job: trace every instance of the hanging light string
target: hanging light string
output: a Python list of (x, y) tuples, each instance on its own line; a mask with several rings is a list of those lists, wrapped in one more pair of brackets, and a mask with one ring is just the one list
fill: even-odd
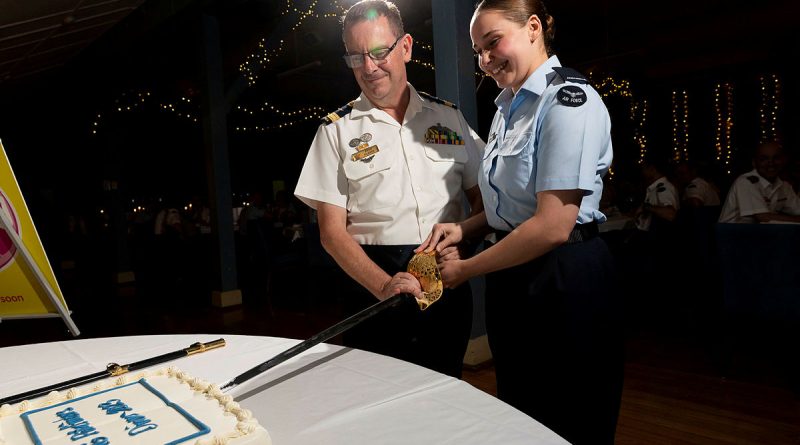
[(324, 108), (317, 106), (313, 106), (302, 108), (292, 111), (284, 111), (265, 101), (264, 104), (257, 109), (252, 109), (242, 106), (237, 106), (235, 112), (246, 120), (251, 119), (255, 121), (262, 122), (270, 117), (279, 117), (285, 119), (289, 118), (278, 124), (265, 126), (259, 125), (238, 125), (234, 127), (236, 132), (263, 132), (282, 129), (306, 122), (310, 120), (315, 121), (319, 120), (326, 114)]
[[(617, 80), (611, 76), (607, 76), (600, 80), (596, 80), (593, 72), (589, 72), (589, 81), (602, 98), (613, 96), (620, 97), (628, 100), (629, 108), (629, 118), (633, 125), (633, 138), (634, 142), (639, 148), (639, 164), (643, 161), (647, 151), (647, 140), (645, 132), (645, 127), (647, 115), (647, 103), (646, 99), (637, 100), (634, 95), (629, 81), (625, 79)], [(613, 167), (609, 169), (609, 175), (613, 178), (614, 172)]]
[[(95, 118), (92, 123), (92, 134), (96, 136), (103, 126), (104, 121), (110, 114), (121, 113), (138, 112), (147, 110), (155, 101), (150, 91), (129, 91), (121, 93), (118, 98), (114, 100), (113, 104), (107, 111), (97, 113)], [(198, 123), (199, 110), (197, 106), (193, 104), (191, 99), (186, 97), (182, 97), (174, 102), (161, 102), (157, 105), (159, 110), (168, 112), (194, 123)]]
[(730, 81), (716, 84), (714, 92), (714, 105), (716, 118), (715, 135), (716, 162), (721, 164), (726, 174), (730, 175), (732, 172), (732, 160), (733, 156), (732, 141), (732, 133), (734, 124), (733, 119), (733, 102), (734, 86)]
[[(242, 120), (246, 121), (250, 119), (261, 122), (278, 119), (283, 119), (278, 123), (266, 126), (256, 125), (237, 125), (233, 128), (237, 131), (258, 131), (262, 132), (287, 128), (302, 123), (321, 119), (325, 114), (324, 108), (317, 106), (303, 107), (289, 111), (283, 110), (265, 101), (262, 106), (252, 109), (242, 106), (237, 106), (231, 116), (232, 120)], [(92, 123), (92, 134), (96, 135), (102, 128), (104, 119), (112, 114), (145, 111), (155, 103), (153, 96), (148, 90), (139, 92), (124, 92), (114, 102), (113, 107), (105, 112), (98, 113)], [(171, 102), (163, 101), (159, 102), (157, 109), (187, 120), (194, 124), (198, 123), (200, 114), (199, 107), (189, 97), (183, 97)]]
[(778, 118), (781, 99), (781, 87), (779, 77), (775, 74), (763, 75), (759, 77), (761, 88), (761, 103), (759, 108), (760, 120), (760, 143), (772, 142), (776, 142), (780, 143), (780, 133), (778, 129)]
[(647, 99), (643, 99), (640, 101), (633, 100), (631, 108), (630, 120), (634, 123), (633, 136), (634, 143), (639, 147), (639, 158), (638, 163), (643, 163), (647, 152), (647, 140), (644, 129), (647, 113)]
[(688, 146), (689, 142), (689, 124), (688, 119), (689, 115), (688, 104), (688, 94), (686, 90), (677, 91), (673, 90), (672, 95), (672, 110), (673, 126), (672, 130), (673, 144), (673, 161), (689, 160)]

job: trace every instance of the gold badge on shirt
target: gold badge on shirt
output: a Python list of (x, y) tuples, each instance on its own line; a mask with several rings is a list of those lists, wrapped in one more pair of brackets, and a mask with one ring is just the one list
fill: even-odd
[(427, 143), (455, 145), (464, 145), (464, 139), (454, 131), (437, 123), (436, 125), (428, 128), (425, 133), (425, 139)]
[(377, 145), (369, 145), (368, 142), (372, 139), (372, 135), (369, 133), (365, 133), (358, 138), (354, 138), (349, 142), (349, 146), (356, 149), (356, 153), (351, 156), (351, 160), (354, 162), (356, 161), (367, 162), (371, 161), (375, 154), (379, 152), (379, 149)]

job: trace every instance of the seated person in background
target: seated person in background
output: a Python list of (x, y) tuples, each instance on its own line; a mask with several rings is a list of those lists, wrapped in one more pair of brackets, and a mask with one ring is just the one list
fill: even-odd
[(646, 189), (644, 201), (635, 214), (636, 227), (642, 231), (650, 231), (656, 226), (669, 226), (675, 219), (680, 205), (677, 191), (675, 187), (666, 177), (666, 166), (655, 160), (645, 160), (641, 166), (641, 172), (644, 183), (649, 184)]
[(720, 201), (719, 192), (716, 187), (698, 175), (697, 166), (692, 162), (687, 160), (681, 162), (677, 165), (675, 173), (676, 181), (682, 188), (681, 201), (683, 205), (696, 208), (707, 206), (720, 206)]
[(786, 156), (782, 147), (778, 143), (771, 142), (759, 145), (756, 150), (752, 159), (754, 170), (739, 176), (734, 182), (729, 191), (721, 211), (719, 222), (724, 223), (762, 223), (771, 221), (800, 222), (800, 199), (789, 184), (781, 180), (779, 176), (786, 163)]

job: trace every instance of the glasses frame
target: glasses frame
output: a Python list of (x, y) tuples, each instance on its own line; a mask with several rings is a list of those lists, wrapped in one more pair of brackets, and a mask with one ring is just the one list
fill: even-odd
[[(390, 47), (378, 48), (372, 50), (364, 53), (350, 54), (346, 54), (342, 56), (347, 66), (352, 69), (360, 68), (364, 65), (365, 57), (369, 57), (376, 65), (380, 65), (386, 63), (386, 60), (397, 45), (405, 36), (405, 34), (396, 39), (394, 43)], [(377, 52), (380, 54), (375, 54)]]

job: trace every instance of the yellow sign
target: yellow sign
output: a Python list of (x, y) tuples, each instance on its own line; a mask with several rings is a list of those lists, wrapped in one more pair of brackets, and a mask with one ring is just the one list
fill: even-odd
[(33, 318), (47, 314), (60, 314), (70, 324), (68, 312), (66, 304), (35, 227), (1, 142), (0, 143), (0, 318)]

